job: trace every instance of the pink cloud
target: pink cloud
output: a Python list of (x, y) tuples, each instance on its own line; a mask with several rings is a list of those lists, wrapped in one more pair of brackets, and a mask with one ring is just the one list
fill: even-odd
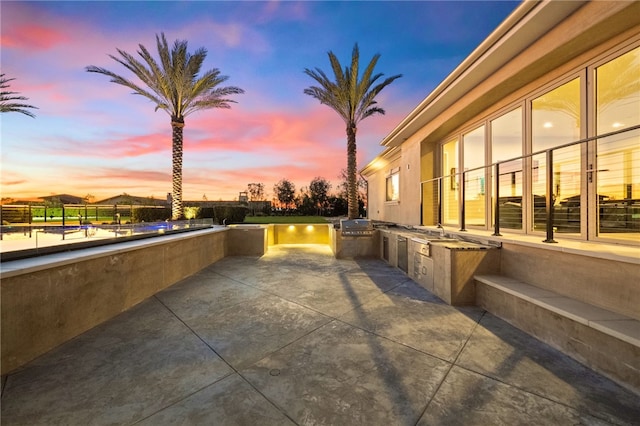
[(268, 22), (274, 20), (305, 20), (309, 15), (309, 5), (304, 2), (283, 2), (276, 0), (271, 0), (263, 3), (263, 8), (257, 10), (258, 14), (258, 22)]
[[(272, 47), (261, 31), (257, 30), (253, 25), (247, 24), (246, 16), (240, 19), (223, 22), (209, 18), (203, 15), (201, 19), (190, 22), (187, 26), (164, 32), (170, 44), (174, 39), (184, 39), (188, 41), (191, 50), (201, 47), (207, 47), (208, 53), (208, 59), (213, 59), (217, 62), (216, 58), (224, 55), (224, 51), (228, 49), (249, 51), (254, 54), (259, 54), (271, 51)], [(142, 43), (149, 48), (155, 47), (155, 38), (148, 44)], [(145, 39), (149, 39), (150, 34), (145, 34)], [(212, 46), (211, 40), (216, 40)], [(203, 38), (204, 33), (207, 37)]]
[(51, 27), (35, 24), (19, 24), (17, 25), (4, 25), (2, 37), (0, 41), (0, 47), (5, 48), (11, 48), (27, 50), (32, 52), (37, 51), (47, 50), (61, 44), (69, 41), (69, 37), (63, 32)]
[(343, 137), (344, 132), (342, 123), (338, 117), (334, 117), (331, 113), (318, 108), (307, 110), (289, 111), (285, 110), (247, 111), (238, 107), (234, 110), (215, 112), (209, 118), (203, 113), (186, 122), (188, 127), (198, 129), (193, 132), (193, 140), (186, 134), (191, 131), (185, 128), (185, 140), (192, 141), (191, 149), (204, 150), (216, 149), (243, 152), (278, 151), (285, 156), (289, 149), (296, 149), (320, 147)]
[[(123, 136), (101, 141), (97, 144), (88, 146), (90, 153), (97, 153), (100, 157), (119, 158), (137, 157), (149, 154), (155, 154), (161, 152), (170, 152), (171, 146), (170, 131), (163, 133), (156, 133), (143, 135)], [(89, 153), (85, 152), (79, 155), (86, 155)]]
[(117, 168), (112, 168), (84, 169), (76, 170), (73, 174), (73, 178), (81, 179), (104, 180), (115, 180), (124, 179), (135, 182), (136, 181), (146, 182), (151, 181), (166, 182), (171, 180), (171, 174), (168, 172), (163, 172), (148, 170), (134, 170), (123, 168)]
[(118, 159), (133, 158), (151, 154), (166, 153), (171, 154), (171, 136), (169, 126), (167, 131), (138, 135), (124, 135), (120, 133), (112, 133), (99, 139), (93, 136), (88, 136), (81, 140), (73, 137), (69, 137), (50, 139), (47, 145), (38, 147), (38, 153), (52, 155), (63, 155), (67, 157), (110, 159)]
[[(60, 88), (69, 89), (69, 93), (85, 93), (84, 88), (91, 89), (78, 80), (78, 75), (84, 73), (84, 67), (91, 64), (108, 67), (115, 64), (112, 60), (108, 58), (108, 54), (116, 54), (117, 47), (130, 52), (135, 52), (139, 42), (154, 44), (153, 33), (149, 34), (140, 29), (141, 34), (134, 34), (130, 31), (108, 34), (98, 31), (87, 22), (60, 15), (45, 8), (39, 8), (36, 3), (24, 2), (8, 2), (2, 6), (2, 36), (0, 40), (0, 47), (6, 50), (5, 66), (2, 71), (38, 85), (45, 82), (56, 81)], [(47, 73), (42, 72), (42, 66), (47, 66)], [(68, 81), (63, 81), (62, 76), (66, 76)], [(37, 53), (37, 55), (28, 55), (24, 53)]]

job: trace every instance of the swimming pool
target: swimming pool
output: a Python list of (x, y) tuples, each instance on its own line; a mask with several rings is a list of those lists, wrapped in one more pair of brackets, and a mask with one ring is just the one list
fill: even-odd
[(136, 239), (214, 227), (212, 219), (193, 219), (180, 221), (139, 223), (118, 225), (77, 225), (73, 226), (49, 225), (20, 225), (16, 226), (4, 225), (0, 227), (0, 250), (3, 260), (7, 260), (18, 257), (22, 254), (27, 255), (43, 252), (50, 253), (56, 251), (56, 246), (61, 251), (122, 241), (130, 239)]

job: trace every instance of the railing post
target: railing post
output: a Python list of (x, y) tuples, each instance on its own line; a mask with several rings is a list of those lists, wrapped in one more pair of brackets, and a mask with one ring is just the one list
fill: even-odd
[(461, 187), (460, 195), (462, 200), (461, 215), (460, 221), (461, 225), (461, 227), (460, 231), (466, 231), (465, 208), (466, 203), (465, 196), (466, 178), (466, 173), (467, 172), (463, 171), (461, 176), (461, 180), (460, 189)]
[(554, 204), (553, 195), (553, 152), (550, 148), (546, 153), (547, 170), (546, 177), (546, 239), (542, 242), (549, 243), (558, 243), (554, 240), (553, 223)]
[(442, 207), (443, 187), (443, 182), (444, 178), (442, 176), (439, 180), (438, 193), (438, 221), (437, 223), (441, 225), (442, 223)]
[(494, 225), (494, 232), (493, 236), (501, 236), (500, 231), (500, 227), (499, 223), (500, 217), (500, 210), (499, 201), (500, 193), (499, 189), (500, 185), (499, 178), (499, 163), (495, 163), (495, 191), (494, 214), (495, 218)]
[(423, 203), (424, 205), (424, 182), (420, 182), (420, 206), (419, 210), (420, 218), (419, 222), (421, 226), (424, 226), (424, 220), (423, 216), (424, 208)]

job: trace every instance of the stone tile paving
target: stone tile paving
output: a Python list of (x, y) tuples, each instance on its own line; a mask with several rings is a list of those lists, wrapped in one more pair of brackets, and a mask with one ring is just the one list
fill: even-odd
[(448, 306), (399, 271), (378, 260), (335, 260), (327, 246), (275, 246), (263, 257), (228, 257), (41, 357), (3, 379), (0, 419), (3, 425), (123, 425), (134, 424), (157, 425), (431, 425), (544, 424), (633, 425), (640, 419), (640, 397), (478, 308), (456, 308)]
[(233, 369), (225, 363), (178, 319), (153, 297), (112, 320), (99, 326), (37, 359), (18, 372), (9, 375), (1, 400), (0, 418), (2, 425), (56, 425), (131, 424), (164, 408), (216, 381), (233, 373)]

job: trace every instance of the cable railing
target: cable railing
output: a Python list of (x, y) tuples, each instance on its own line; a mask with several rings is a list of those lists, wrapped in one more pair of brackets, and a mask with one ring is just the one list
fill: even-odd
[[(487, 220), (491, 224), (494, 236), (500, 236), (503, 229), (523, 230), (526, 225), (530, 231), (545, 231), (545, 243), (555, 243), (555, 232), (580, 234), (588, 220), (587, 210), (589, 206), (596, 209), (597, 233), (640, 233), (640, 124), (631, 127), (571, 142), (525, 155), (454, 173), (421, 182), (421, 211), (422, 225), (460, 224), (460, 231), (467, 231), (467, 226), (487, 227)], [(584, 204), (584, 191), (592, 192), (596, 201)]]

